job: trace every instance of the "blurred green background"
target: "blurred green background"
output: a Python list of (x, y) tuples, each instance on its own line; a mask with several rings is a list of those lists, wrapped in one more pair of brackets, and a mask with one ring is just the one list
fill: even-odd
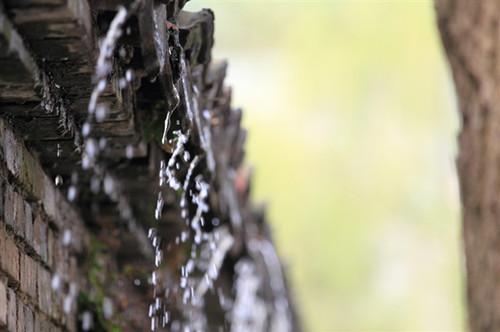
[(452, 84), (436, 28), (432, 1), (376, 1), (309, 1), (193, 0), (186, 7), (191, 10), (211, 7), (216, 15), (216, 34), (215, 57), (230, 59), (228, 83), (234, 88), (234, 105), (245, 109), (245, 125), (249, 129), (248, 162), (255, 166), (254, 195), (256, 200), (269, 202), (269, 214), (280, 253), (286, 263), (298, 306), (307, 331), (461, 331), (464, 327), (463, 273), (461, 260), (458, 186), (455, 174), (456, 134), (459, 126)]

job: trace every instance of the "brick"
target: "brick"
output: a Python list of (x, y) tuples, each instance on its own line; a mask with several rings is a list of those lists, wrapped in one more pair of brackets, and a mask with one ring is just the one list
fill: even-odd
[(21, 259), (20, 280), (21, 290), (25, 293), (36, 303), (37, 297), (37, 286), (36, 282), (37, 278), (37, 267), (38, 263), (29, 256), (21, 253)]
[(42, 323), (41, 321), (42, 317), (36, 312), (34, 312), (34, 331), (39, 332), (43, 331), (42, 330)]
[(49, 265), (54, 269), (52, 270), (58, 271), (62, 270), (65, 261), (62, 256), (62, 244), (56, 233), (52, 229), (48, 229), (48, 259)]
[(3, 155), (7, 165), (9, 172), (17, 178), (23, 187), (29, 192), (31, 196), (37, 200), (41, 200), (43, 196), (43, 182), (46, 177), (37, 161), (29, 152), (24, 145), (6, 125), (4, 120), (2, 119), (0, 123), (0, 138), (3, 143)]
[(4, 155), (8, 170), (15, 176), (18, 177), (20, 170), (22, 162), (22, 153), (20, 153), (20, 146), (19, 142), (15, 137), (12, 131), (5, 127), (5, 124), (2, 120), (2, 125), (4, 130), (2, 131), (3, 135), (3, 147)]
[(1, 279), (0, 280), (0, 328), (2, 327), (6, 327), (7, 325), (7, 312), (8, 314), (7, 305), (8, 305), (7, 298), (7, 281), (5, 278)]
[[(4, 216), (4, 195), (0, 194), (0, 220), (5, 219), (3, 218)], [(6, 183), (0, 176), (0, 193), (4, 193), (5, 191)]]
[(25, 331), (26, 332), (39, 332), (36, 330), (34, 330), (35, 326), (34, 321), (34, 314), (30, 307), (26, 306), (24, 307)]
[(41, 266), (42, 265), (37, 265), (38, 270), (37, 275), (37, 284), (38, 300), (38, 304), (41, 310), (48, 314), (52, 305), (51, 275), (48, 270)]
[(55, 269), (56, 265), (58, 261), (55, 256), (55, 253), (57, 249), (57, 242), (56, 244), (57, 239), (53, 230), (49, 228), (47, 234), (47, 250), (48, 262), (49, 266), (50, 266)]
[(50, 332), (49, 327), (49, 323), (48, 321), (40, 312), (36, 311), (34, 313), (34, 331), (37, 332)]
[(31, 247), (33, 247), (33, 214), (31, 205), (25, 201), (24, 206), (24, 215), (25, 235), (24, 237), (26, 241), (29, 245)]
[(52, 181), (45, 175), (43, 175), (43, 193), (41, 198), (44, 210), (51, 220), (57, 223), (58, 222), (57, 218), (56, 195), (56, 190)]
[(47, 225), (39, 213), (34, 220), (33, 241), (35, 252), (41, 257), (44, 262), (48, 263), (47, 236)]
[(0, 248), (2, 255), (1, 254), (0, 268), (5, 272), (13, 279), (17, 282), (19, 281), (19, 251), (16, 244), (10, 236), (5, 233), (4, 229), (0, 229)]
[(59, 220), (61, 230), (70, 229), (72, 235), (71, 248), (80, 253), (83, 249), (83, 244), (84, 240), (82, 237), (83, 230), (84, 228), (84, 224), (81, 218), (73, 207), (58, 193), (58, 202), (57, 204), (59, 207), (57, 220)]
[(4, 216), (6, 224), (11, 226), (17, 235), (24, 237), (24, 200), (11, 186), (7, 186), (5, 192), (5, 211)]
[(25, 324), (24, 309), (25, 305), (18, 299), (17, 304), (17, 332), (25, 332)]
[(38, 201), (43, 198), (43, 183), (46, 176), (37, 160), (32, 156), (26, 148), (22, 144), (21, 152), (23, 156), (23, 167), (19, 175), (18, 179), (21, 183), (22, 187), (26, 189), (30, 195), (32, 199)]
[(13, 289), (9, 288), (8, 289), (8, 304), (7, 309), (8, 307), (7, 322), (8, 330), (12, 332), (17, 331), (17, 301), (15, 293)]

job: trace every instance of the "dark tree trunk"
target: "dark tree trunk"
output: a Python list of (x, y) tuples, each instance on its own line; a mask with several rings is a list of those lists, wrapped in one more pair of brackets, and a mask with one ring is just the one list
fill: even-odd
[(451, 66), (457, 94), (462, 126), (459, 138), (458, 172), (460, 185), (463, 221), (463, 233), (466, 263), (469, 323), (471, 331), (500, 331), (500, 325), (500, 23), (500, 2), (496, 0), (436, 0), (438, 23), (443, 43)]

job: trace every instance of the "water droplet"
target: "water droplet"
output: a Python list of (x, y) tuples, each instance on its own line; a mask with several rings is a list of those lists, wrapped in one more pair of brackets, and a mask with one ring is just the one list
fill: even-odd
[(123, 47), (120, 47), (119, 51), (119, 55), (121, 58), (125, 58), (127, 54), (127, 52), (125, 48), (126, 47), (121, 46)]
[(90, 134), (91, 129), (91, 125), (87, 122), (85, 122), (82, 127), (82, 134), (85, 138), (86, 137)]
[(70, 313), (73, 301), (73, 298), (71, 296), (67, 296), (64, 298), (63, 305), (63, 311), (67, 314), (69, 314)]
[(95, 140), (96, 139), (89, 138), (91, 139), (87, 139), (85, 146), (85, 151), (88, 156), (93, 159), (96, 155), (98, 150), (98, 146)]
[(112, 195), (114, 191), (114, 185), (115, 187), (114, 181), (112, 177), (108, 175), (106, 175), (104, 179), (104, 192), (109, 195)]
[(126, 79), (124, 78), (120, 78), (118, 82), (120, 90), (121, 89), (125, 89), (127, 87), (127, 83), (128, 84)]
[(131, 82), (133, 78), (133, 73), (131, 69), (128, 69), (125, 74), (125, 77), (128, 82)]
[(71, 242), (72, 238), (72, 234), (70, 230), (69, 229), (65, 229), (67, 230), (64, 230), (62, 239), (62, 243), (64, 246), (68, 246)]
[(58, 186), (62, 184), (63, 183), (63, 179), (61, 175), (58, 175), (56, 176), (54, 181), (56, 186)]
[(104, 121), (107, 116), (108, 112), (108, 110), (107, 106), (103, 104), (99, 104), (96, 109), (95, 117), (97, 122), (101, 122)]
[(183, 155), (183, 159), (186, 163), (187, 162), (190, 160), (190, 155), (188, 151), (185, 151)]
[(209, 120), (211, 116), (210, 117), (210, 113), (209, 110), (205, 109), (202, 113), (204, 118), (208, 120)]
[(132, 159), (134, 157), (135, 153), (133, 145), (129, 145), (131, 144), (127, 145), (126, 150), (126, 156), (128, 159)]
[(97, 91), (102, 92), (105, 90), (106, 86), (106, 80), (103, 79), (99, 81), (97, 87)]
[(105, 319), (109, 319), (112, 317), (113, 313), (113, 303), (111, 299), (107, 297), (104, 297), (103, 302), (103, 311), (104, 317)]
[(93, 316), (91, 312), (89, 311), (84, 311), (82, 314), (82, 330), (84, 331), (88, 331), (92, 329), (93, 325)]
[(60, 157), (62, 153), (62, 149), (60, 143), (57, 143), (57, 149), (56, 154), (58, 158)]
[(61, 279), (60, 277), (57, 273), (53, 275), (51, 282), (51, 288), (54, 290), (58, 290), (61, 284)]

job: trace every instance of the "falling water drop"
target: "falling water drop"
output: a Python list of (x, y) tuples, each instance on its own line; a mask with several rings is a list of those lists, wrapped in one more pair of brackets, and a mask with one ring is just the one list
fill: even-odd
[(183, 155), (183, 159), (185, 162), (189, 162), (190, 159), (190, 155), (188, 151), (185, 151)]
[(125, 74), (125, 77), (128, 82), (131, 82), (133, 78), (133, 73), (131, 69), (128, 69)]
[(90, 123), (86, 122), (85, 122), (82, 127), (82, 135), (85, 137), (89, 136), (91, 130), (91, 126)]
[(67, 246), (71, 243), (72, 237), (72, 235), (71, 230), (67, 229), (63, 232), (62, 242), (63, 246)]
[(58, 290), (61, 284), (61, 280), (60, 276), (56, 273), (55, 273), (52, 278), (51, 283), (51, 288), (54, 290)]
[(72, 202), (76, 199), (77, 193), (77, 191), (76, 186), (73, 185), (68, 188), (67, 197), (70, 202)]
[(113, 303), (111, 299), (107, 297), (104, 297), (103, 302), (103, 311), (104, 317), (105, 319), (109, 319), (112, 317), (113, 313)]
[(56, 176), (54, 181), (56, 186), (60, 186), (63, 182), (63, 179), (61, 175), (58, 175)]
[(100, 104), (99, 104), (96, 109), (95, 117), (97, 122), (101, 122), (104, 121), (107, 116), (108, 112), (108, 109), (106, 105)]
[(69, 314), (71, 311), (72, 306), (73, 302), (73, 297), (69, 295), (65, 297), (63, 303), (63, 311), (67, 314)]
[(131, 159), (135, 156), (133, 155), (135, 154), (133, 145), (129, 144), (128, 146), (127, 144), (126, 151), (126, 155), (127, 159)]
[(92, 313), (88, 311), (84, 311), (82, 315), (82, 330), (84, 331), (88, 331), (92, 329), (93, 325), (93, 317)]
[(109, 195), (111, 195), (114, 191), (115, 186), (114, 181), (112, 177), (108, 175), (106, 175), (104, 179), (104, 192)]

